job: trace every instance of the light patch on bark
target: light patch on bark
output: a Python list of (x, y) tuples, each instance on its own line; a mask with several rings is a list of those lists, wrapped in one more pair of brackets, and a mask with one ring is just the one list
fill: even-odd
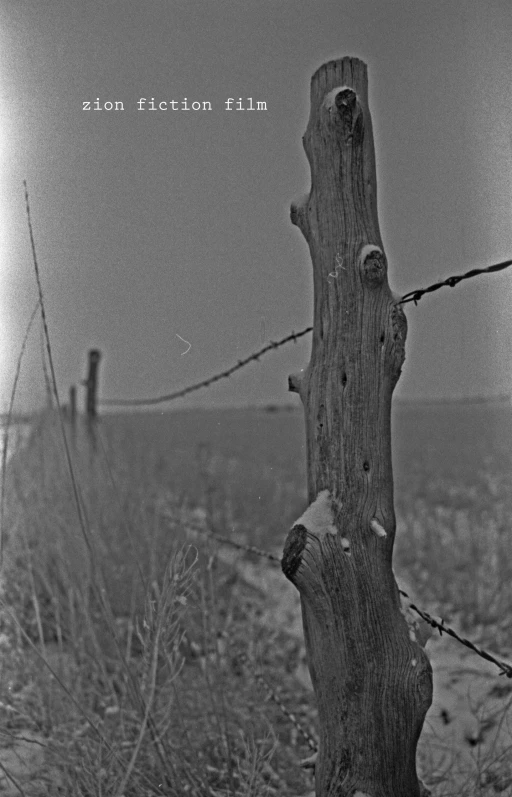
[(344, 85), (342, 86), (336, 87), (326, 94), (323, 102), (323, 106), (330, 110), (335, 103), (335, 98), (337, 94), (345, 90), (353, 91), (357, 96), (357, 92), (353, 88), (349, 86)]
[(313, 769), (315, 768), (318, 756), (318, 751), (306, 758), (299, 761), (299, 763), (302, 768), (309, 769)]
[(303, 526), (309, 532), (323, 540), (326, 534), (337, 535), (337, 530), (334, 524), (334, 518), (332, 512), (331, 497), (328, 490), (323, 490), (317, 496), (315, 500), (298, 520), (294, 522), (293, 526)]
[(371, 244), (367, 244), (362, 247), (361, 251), (359, 256), (361, 265), (366, 259), (366, 258), (374, 252), (376, 252), (381, 255), (383, 255), (382, 249), (375, 245)]
[(292, 208), (299, 209), (303, 209), (307, 207), (310, 197), (309, 193), (304, 193), (297, 197), (292, 203)]
[(376, 518), (373, 518), (370, 523), (370, 526), (373, 531), (380, 537), (387, 537), (387, 534), (385, 530), (382, 525), (378, 522)]
[(349, 554), (350, 556), (350, 544), (349, 540), (345, 537), (342, 537), (341, 540), (342, 547), (345, 553)]

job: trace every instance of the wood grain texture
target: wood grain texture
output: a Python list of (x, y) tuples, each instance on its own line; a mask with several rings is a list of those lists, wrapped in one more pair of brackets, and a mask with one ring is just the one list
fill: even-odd
[(321, 746), (316, 766), (316, 797), (352, 796), (357, 790), (373, 797), (417, 797), (420, 793), (415, 762), (417, 741), (432, 698), (431, 666), (423, 649), (411, 636), (401, 611), (398, 591), (392, 569), (395, 523), (391, 450), (391, 399), (404, 362), (407, 326), (404, 313), (391, 293), (387, 278), (387, 262), (378, 225), (374, 145), (368, 100), (366, 65), (354, 57), (325, 63), (312, 77), (310, 118), (303, 141), (311, 169), (311, 193), (292, 205), (291, 218), (304, 234), (310, 250), (314, 275), (314, 326), (311, 359), (299, 378), (292, 378), (291, 387), (299, 393), (304, 406), (307, 444), (309, 502), (313, 505), (321, 491), (328, 491), (336, 534), (321, 534), (303, 517), (291, 531), (283, 554), (283, 571), (300, 591), (308, 662), (318, 704)]

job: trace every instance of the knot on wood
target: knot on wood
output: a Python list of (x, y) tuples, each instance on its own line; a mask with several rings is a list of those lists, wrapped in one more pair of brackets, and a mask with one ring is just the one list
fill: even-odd
[(91, 364), (94, 363), (99, 363), (101, 357), (101, 353), (98, 349), (93, 349), (89, 351), (89, 361)]
[(307, 535), (307, 530), (305, 526), (301, 525), (294, 525), (288, 534), (286, 539), (281, 562), (282, 573), (294, 584), (294, 576), (301, 564), (303, 551), (306, 545)]
[(382, 284), (386, 276), (387, 270), (386, 258), (379, 246), (368, 244), (362, 247), (359, 259), (361, 272), (364, 282), (371, 287), (375, 287)]
[(335, 104), (338, 109), (340, 113), (345, 112), (345, 109), (352, 111), (355, 106), (357, 100), (357, 96), (354, 90), (350, 88), (344, 88), (336, 95), (335, 100)]
[(392, 371), (394, 386), (398, 380), (405, 357), (405, 343), (407, 332), (407, 322), (406, 317), (401, 305), (394, 304), (391, 313), (391, 317), (393, 333), (393, 357), (394, 361)]
[(393, 338), (396, 347), (404, 347), (407, 331), (407, 322), (406, 317), (401, 305), (394, 304), (392, 310), (392, 316)]
[(335, 99), (335, 104), (338, 114), (338, 121), (343, 137), (345, 143), (349, 143), (353, 137), (360, 138), (359, 134), (362, 129), (362, 121), (361, 110), (358, 102), (356, 93), (350, 88), (345, 88), (336, 94)]
[(309, 194), (307, 194), (291, 203), (290, 212), (290, 219), (293, 225), (297, 226), (306, 238), (309, 230)]
[(293, 392), (300, 394), (302, 379), (301, 373), (297, 373), (289, 375), (288, 380), (288, 391)]

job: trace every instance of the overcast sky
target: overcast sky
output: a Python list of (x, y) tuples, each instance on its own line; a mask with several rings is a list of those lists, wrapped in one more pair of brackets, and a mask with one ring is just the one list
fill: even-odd
[[(70, 384), (84, 378), (88, 347), (101, 348), (100, 394), (104, 398), (146, 398), (177, 389), (224, 369), (265, 344), (312, 323), (312, 268), (305, 240), (289, 220), (289, 203), (310, 188), (309, 168), (301, 143), (309, 115), (309, 86), (312, 73), (325, 61), (351, 55), (368, 63), (370, 105), (376, 146), (379, 216), (393, 290), (403, 293), (465, 270), (512, 256), (512, 57), (512, 5), (509, 0), (303, 0), (87, 0), (5, 0), (1, 5), (1, 101), (0, 402), (6, 407), (26, 326), (37, 298), (24, 205), (23, 179), (28, 180), (33, 224), (59, 387), (64, 400)], [(442, 290), (407, 308), (409, 331), (404, 371), (395, 394), (409, 399), (512, 393), (512, 269)], [(176, 405), (240, 405), (299, 400), (287, 393), (287, 375), (308, 363), (309, 336)], [(39, 321), (32, 331), (22, 369), (18, 408), (31, 408), (45, 401)], [(227, 98), (266, 102), (267, 111), (224, 110)], [(124, 111), (83, 111), (83, 102), (123, 102)], [(168, 103), (168, 111), (137, 110), (141, 97)], [(211, 102), (213, 111), (181, 110), (184, 101)]]

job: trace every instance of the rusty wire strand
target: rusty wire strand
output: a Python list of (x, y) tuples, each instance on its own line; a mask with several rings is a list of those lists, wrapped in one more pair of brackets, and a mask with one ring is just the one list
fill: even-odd
[[(445, 633), (458, 641), (484, 659), (496, 665), (500, 670), (500, 675), (505, 675), (509, 678), (512, 678), (512, 665), (498, 658), (476, 645), (466, 638), (461, 636), (451, 628), (447, 626), (442, 618), (437, 620), (426, 612), (418, 608), (414, 603), (410, 602), (408, 606), (430, 625), (438, 630), (441, 636)], [(200, 531), (205, 535), (215, 540), (221, 544), (226, 544), (241, 550), (254, 553), (275, 563), (281, 563), (280, 558), (271, 553), (255, 547), (236, 542), (225, 537), (222, 537), (209, 529), (205, 529), (195, 524), (192, 529)], [(410, 601), (409, 596), (405, 591), (400, 589), (399, 593)]]
[[(227, 369), (201, 382), (193, 384), (178, 391), (147, 399), (99, 399), (98, 404), (105, 406), (148, 406), (171, 401), (185, 396), (192, 392), (211, 385), (221, 379), (229, 377), (238, 370), (253, 361), (258, 361), (261, 356), (284, 345), (289, 342), (296, 340), (312, 331), (314, 327), (308, 327), (297, 333), (293, 332), (276, 342), (272, 341), (261, 349)], [(445, 286), (453, 287), (462, 281), (481, 274), (496, 272), (504, 269), (512, 264), (512, 259), (485, 268), (473, 269), (461, 275), (452, 276), (441, 282), (436, 283), (424, 289), (418, 289), (405, 294), (396, 304), (403, 304), (412, 301), (416, 304), (423, 295), (437, 290)]]

